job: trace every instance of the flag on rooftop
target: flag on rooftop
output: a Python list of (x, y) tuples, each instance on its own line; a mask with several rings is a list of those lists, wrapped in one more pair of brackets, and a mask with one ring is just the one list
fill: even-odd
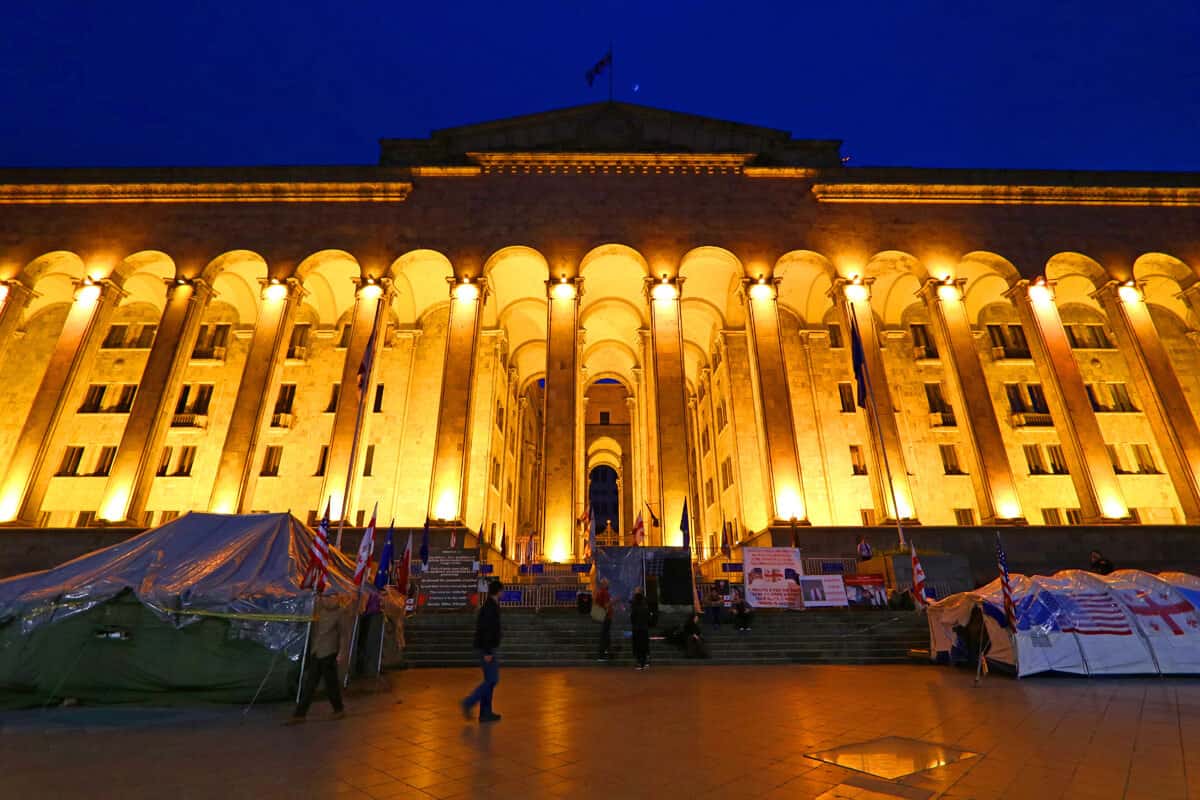
[(611, 47), (604, 56), (590, 68), (585, 72), (585, 78), (589, 87), (592, 87), (596, 78), (612, 67), (612, 52)]

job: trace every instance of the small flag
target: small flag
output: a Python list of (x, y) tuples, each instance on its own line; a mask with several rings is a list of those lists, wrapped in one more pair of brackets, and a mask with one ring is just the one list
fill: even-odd
[(605, 56), (593, 65), (585, 74), (585, 78), (589, 87), (593, 86), (595, 79), (608, 69), (610, 69), (612, 64), (612, 50), (610, 49)]
[(853, 309), (849, 316), (850, 322), (851, 344), (852, 363), (856, 381), (857, 407), (867, 409), (867, 379), (865, 353), (862, 340)]
[(366, 392), (375, 355), (376, 328), (378, 321), (378, 313), (372, 326), (372, 330), (368, 339), (364, 354), (357, 371), (357, 386), (360, 396)]
[(923, 606), (928, 604), (925, 587), (926, 579), (925, 573), (918, 558), (915, 548), (915, 544), (910, 542), (911, 561), (913, 577), (912, 582), (912, 589), (914, 597), (919, 605)]
[(636, 546), (641, 546), (644, 544), (645, 528), (642, 514), (639, 512), (632, 530), (632, 534), (633, 544)]
[(652, 527), (660, 527), (660, 520), (654, 513), (647, 503), (645, 504), (647, 512), (649, 513)]
[(690, 533), (687, 509), (687, 500), (685, 497), (682, 513), (680, 525), (682, 536), (682, 547), (690, 549)]
[(1007, 563), (1006, 554), (1003, 548), (999, 532), (996, 531), (996, 543), (997, 559), (1001, 577), (1005, 618), (1008, 626), (1012, 631), (1016, 632), (1015, 608)]
[(330, 556), (328, 539), (330, 520), (330, 507), (327, 502), (327, 506), (324, 516), (317, 529), (309, 555), (309, 561), (300, 587), (304, 589), (314, 586), (318, 594), (323, 593), (326, 587), (326, 578)]
[(401, 592), (407, 597), (409, 595), (412, 551), (412, 532), (410, 531), (406, 546), (396, 571), (396, 585)]
[(429, 559), (429, 519), (427, 518), (424, 525), (419, 555), (422, 566), (422, 571), (428, 567)]
[(364, 533), (359, 546), (354, 576), (355, 585), (360, 587), (366, 575), (370, 558), (373, 552), (373, 543), (376, 526), (377, 502), (368, 526)]
[[(392, 526), (389, 526), (389, 530), (380, 557), (373, 583), (378, 590), (382, 590), (387, 584), (389, 580), (392, 567), (394, 549), (393, 536), (394, 532)], [(394, 519), (392, 524), (394, 527)]]

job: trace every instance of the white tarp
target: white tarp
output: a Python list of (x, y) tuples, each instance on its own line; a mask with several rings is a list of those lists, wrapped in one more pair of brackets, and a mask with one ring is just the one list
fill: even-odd
[(1016, 610), (1016, 632), (1012, 632), (1005, 621), (1000, 579), (972, 592), (955, 594), (930, 606), (928, 616), (933, 654), (950, 652), (959, 638), (954, 627), (966, 625), (974, 608), (980, 608), (990, 641), (989, 660), (1012, 666), (1019, 676), (1051, 671), (1088, 675), (1119, 674), (1200, 674), (1200, 579), (1181, 573), (1152, 574), (1135, 570), (1124, 570), (1105, 576), (1070, 569), (1051, 576), (1010, 576)]

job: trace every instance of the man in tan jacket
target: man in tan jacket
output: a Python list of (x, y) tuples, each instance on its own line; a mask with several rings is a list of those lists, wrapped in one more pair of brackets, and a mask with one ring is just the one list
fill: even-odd
[(338, 673), (339, 653), (344, 637), (344, 614), (339, 600), (335, 595), (326, 594), (317, 598), (318, 612), (312, 628), (309, 645), (309, 654), (299, 701), (292, 716), (286, 724), (296, 724), (304, 722), (319, 682), (323, 680), (329, 699), (334, 711), (333, 719), (341, 719), (344, 715), (340, 682)]

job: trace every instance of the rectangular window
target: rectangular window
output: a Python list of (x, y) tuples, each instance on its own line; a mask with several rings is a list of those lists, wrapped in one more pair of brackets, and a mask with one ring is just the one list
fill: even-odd
[(711, 478), (705, 480), (705, 502), (706, 506), (710, 506), (714, 504), (715, 498), (714, 486)]
[(1106, 444), (1106, 449), (1108, 453), (1113, 469), (1116, 474), (1126, 474), (1127, 471), (1122, 463), (1121, 455), (1118, 445)]
[(874, 508), (862, 508), (860, 512), (861, 521), (863, 526), (874, 526), (876, 523), (876, 513)]
[(1051, 474), (1068, 474), (1068, 469), (1063, 451), (1061, 445), (1046, 445), (1046, 451), (1048, 458)]
[(506, 482), (506, 487), (505, 491), (506, 495), (506, 502), (510, 507), (513, 500), (513, 496), (514, 488), (512, 480), (508, 479)]
[(79, 512), (76, 522), (76, 527), (88, 527), (95, 524), (97, 517), (97, 512), (93, 510), (94, 511), (83, 511)]
[(278, 476), (282, 453), (282, 447), (273, 445), (265, 448), (260, 475), (264, 477), (273, 477)]
[(707, 454), (710, 450), (710, 431), (706, 424), (702, 429), (701, 434), (701, 443), (702, 453)]
[(938, 358), (938, 352), (935, 344), (931, 336), (928, 325), (924, 324), (911, 324), (910, 329), (913, 337), (914, 353), (915, 357), (919, 359), (934, 359)]
[(384, 384), (381, 383), (376, 385), (373, 403), (373, 413), (382, 413), (383, 407), (384, 392), (385, 388)]
[(274, 412), (276, 414), (288, 414), (292, 413), (296, 390), (296, 384), (281, 384), (277, 396)]
[(128, 331), (128, 326), (123, 324), (113, 324), (108, 330), (105, 338), (102, 344), (102, 348), (107, 349), (119, 349), (125, 347), (125, 341)]
[(348, 349), (352, 333), (352, 327), (350, 324), (346, 324), (340, 329), (337, 348), (344, 349)]
[(195, 391), (191, 409), (192, 413), (200, 415), (208, 415), (214, 388), (214, 384), (196, 384)]
[(190, 384), (184, 384), (181, 388), (175, 410), (175, 415), (188, 413), (188, 402), (192, 387)]
[(160, 513), (159, 524), (161, 525), (172, 521), (178, 518), (181, 513), (177, 510), (165, 510)]
[(1082, 524), (1082, 516), (1080, 508), (1064, 508), (1067, 524), (1077, 526)]
[(1143, 443), (1131, 445), (1137, 467), (1138, 474), (1158, 474), (1159, 470), (1155, 462), (1150, 445)]
[(145, 324), (140, 327), (138, 333), (136, 340), (132, 346), (136, 349), (147, 349), (151, 348), (158, 329), (157, 324)]
[(1005, 392), (1009, 405), (1010, 412), (1015, 413), (1023, 413), (1026, 409), (1026, 405), (1020, 384), (1012, 383), (1004, 383)]
[(944, 396), (941, 383), (925, 383), (924, 387), (928, 406), (931, 417), (937, 416), (936, 425), (953, 427), (957, 424), (953, 411)]
[(599, 414), (599, 424), (604, 425), (610, 425), (611, 421), (611, 412), (607, 411), (600, 411)]
[(92, 474), (99, 477), (105, 477), (109, 475), (114, 461), (117, 449), (114, 445), (102, 447), (94, 470)]
[(340, 383), (333, 383), (331, 389), (330, 398), (324, 413), (336, 413), (339, 399), (340, 389)]
[(156, 476), (167, 476), (173, 451), (171, 447), (164, 447), (161, 454), (159, 463), (156, 472)]
[(180, 455), (173, 475), (183, 477), (190, 476), (195, 459), (197, 447), (193, 446), (185, 446), (180, 449)]
[(231, 325), (226, 323), (202, 326), (193, 349), (192, 358), (200, 360), (215, 359), (220, 359), (225, 356)]
[(1085, 391), (1091, 407), (1094, 412), (1106, 412), (1110, 410), (1107, 406), (1103, 404), (1097, 391), (1096, 384), (1085, 384)]
[(849, 445), (849, 451), (853, 475), (867, 475), (867, 467), (862, 445)]
[(1072, 348), (1091, 349), (1111, 349), (1113, 345), (1103, 326), (1099, 324), (1067, 324), (1065, 328), (1069, 344)]
[(364, 527), (365, 521), (365, 510), (360, 510), (356, 512), (355, 523), (355, 527)]
[(956, 444), (940, 444), (939, 449), (945, 475), (960, 475), (965, 474), (960, 465)]
[(726, 425), (726, 411), (724, 402), (723, 400), (717, 404), (716, 409), (717, 426), (718, 432), (723, 431)]
[(56, 474), (60, 476), (78, 476), (79, 467), (84, 453), (84, 448), (79, 446), (69, 446), (65, 449), (63, 458), (60, 463), (60, 466)]
[(137, 384), (121, 384), (120, 394), (116, 404), (111, 410), (116, 413), (129, 413), (133, 404), (137, 389)]
[(1112, 400), (1112, 410), (1118, 412), (1134, 412), (1138, 410), (1134, 404), (1129, 393), (1126, 383), (1108, 383), (1107, 387)]
[(1060, 509), (1056, 508), (1042, 508), (1041, 512), (1044, 524), (1048, 525), (1059, 526), (1063, 524), (1063, 518)]
[(1043, 475), (1047, 474), (1047, 469), (1040, 445), (1024, 445), (1023, 450), (1030, 475)]
[(318, 461), (314, 475), (314, 476), (319, 477), (325, 476), (326, 472), (329, 452), (329, 445), (323, 445), (320, 450)]
[(79, 409), (79, 413), (97, 413), (101, 410), (107, 386), (103, 384), (91, 384), (88, 388), (83, 401)]
[(365, 453), (363, 472), (363, 477), (371, 477), (373, 474), (373, 464), (375, 452), (375, 445), (372, 444), (367, 446)]
[(842, 413), (855, 413), (857, 409), (854, 393), (854, 385), (850, 382), (838, 382), (838, 388), (840, 404), (840, 409)]
[(974, 526), (976, 523), (974, 509), (970, 508), (956, 508), (954, 511), (956, 525), (961, 526)]
[(505, 420), (504, 410), (501, 403), (497, 400), (495, 411), (495, 425), (500, 432), (504, 432)]
[(988, 324), (987, 330), (994, 357), (1005, 359), (1030, 359), (1030, 354), (1027, 341), (1022, 328), (1019, 324)]
[(501, 464), (499, 460), (493, 457), (491, 467), (491, 487), (498, 490), (500, 482)]
[(1032, 411), (1038, 413), (1049, 414), (1048, 405), (1043, 390), (1040, 383), (1031, 383), (1026, 385), (1026, 390), (1028, 394)]
[(730, 458), (725, 458), (721, 464), (721, 481), (722, 491), (727, 489), (733, 484), (733, 470), (732, 463)]
[(308, 355), (308, 346), (311, 329), (311, 324), (307, 323), (296, 323), (293, 328), (286, 357), (289, 359), (300, 360), (306, 359)]
[(831, 348), (843, 348), (844, 346), (841, 326), (837, 323), (832, 323), (827, 326)]

